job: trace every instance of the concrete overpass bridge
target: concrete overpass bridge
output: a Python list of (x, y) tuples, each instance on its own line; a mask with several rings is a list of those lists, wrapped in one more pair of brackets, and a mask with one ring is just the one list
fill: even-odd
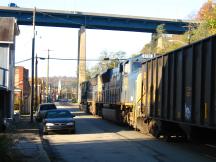
[(95, 29), (114, 30), (125, 31), (142, 32), (146, 32), (155, 33), (158, 25), (163, 24), (165, 25), (165, 29), (167, 33), (172, 34), (181, 34), (188, 30), (188, 25), (189, 27), (190, 22), (181, 20), (168, 19), (156, 18), (140, 17), (136, 16), (126, 16), (120, 15), (92, 13), (72, 11), (49, 10), (41, 9), (36, 9), (13, 7), (6, 7), (0, 6), (0, 17), (16, 17), (18, 25), (32, 25), (33, 21), (33, 12), (35, 15), (35, 25), (38, 26), (66, 27), (71, 28), (80, 28), (79, 34), (78, 61), (78, 78), (79, 82), (78, 84), (85, 80), (85, 72), (86, 66), (85, 61), (79, 61), (81, 60), (85, 60), (86, 56), (86, 43), (85, 39), (86, 35), (85, 29)]

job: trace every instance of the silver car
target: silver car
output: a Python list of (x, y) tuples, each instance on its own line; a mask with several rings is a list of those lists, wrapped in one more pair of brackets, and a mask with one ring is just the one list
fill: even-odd
[(35, 116), (36, 121), (41, 122), (44, 117), (45, 113), (50, 110), (54, 110), (57, 109), (55, 104), (51, 103), (42, 103), (44, 104), (40, 104), (37, 108), (37, 110)]

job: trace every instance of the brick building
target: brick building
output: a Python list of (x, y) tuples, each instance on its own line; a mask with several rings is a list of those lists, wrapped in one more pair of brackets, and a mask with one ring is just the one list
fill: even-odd
[(30, 112), (30, 85), (28, 79), (29, 75), (29, 71), (23, 67), (22, 66), (18, 66), (16, 67), (15, 68), (15, 81), (14, 86), (15, 84), (15, 91), (14, 89), (15, 95), (15, 102), (14, 100), (15, 108), (18, 110), (20, 110), (20, 113), (23, 114), (29, 114)]

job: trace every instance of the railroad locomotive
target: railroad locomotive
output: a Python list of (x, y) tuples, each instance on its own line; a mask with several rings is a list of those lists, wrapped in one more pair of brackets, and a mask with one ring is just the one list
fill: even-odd
[(116, 68), (112, 69), (108, 69), (101, 74), (96, 76), (85, 82), (81, 83), (81, 104), (84, 109), (95, 115), (96, 114), (102, 116), (107, 119), (120, 123), (127, 123), (131, 125), (133, 124), (133, 111), (135, 98), (134, 98), (136, 91), (136, 83), (135, 81), (140, 74), (140, 70), (142, 65), (142, 61), (147, 59), (140, 55), (133, 58), (131, 58), (119, 64)]
[(120, 63), (118, 67), (113, 69), (109, 69), (105, 72), (96, 76), (81, 84), (81, 107), (92, 114), (101, 116), (106, 119), (120, 123), (129, 125), (136, 129), (143, 131), (152, 133), (156, 138), (162, 135), (167, 138), (174, 136), (179, 137), (190, 138), (200, 136), (205, 136), (215, 138), (216, 128), (216, 36), (212, 36), (202, 40), (175, 50), (166, 54), (149, 59), (142, 60), (139, 56)]

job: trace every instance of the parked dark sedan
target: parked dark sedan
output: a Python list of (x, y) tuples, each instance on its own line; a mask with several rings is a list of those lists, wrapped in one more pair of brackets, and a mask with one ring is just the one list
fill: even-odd
[(48, 134), (49, 131), (66, 131), (70, 133), (75, 133), (75, 122), (73, 118), (75, 116), (69, 112), (71, 111), (66, 110), (62, 110), (58, 109), (59, 110), (53, 110), (47, 111), (43, 120), (43, 132), (44, 134)]

